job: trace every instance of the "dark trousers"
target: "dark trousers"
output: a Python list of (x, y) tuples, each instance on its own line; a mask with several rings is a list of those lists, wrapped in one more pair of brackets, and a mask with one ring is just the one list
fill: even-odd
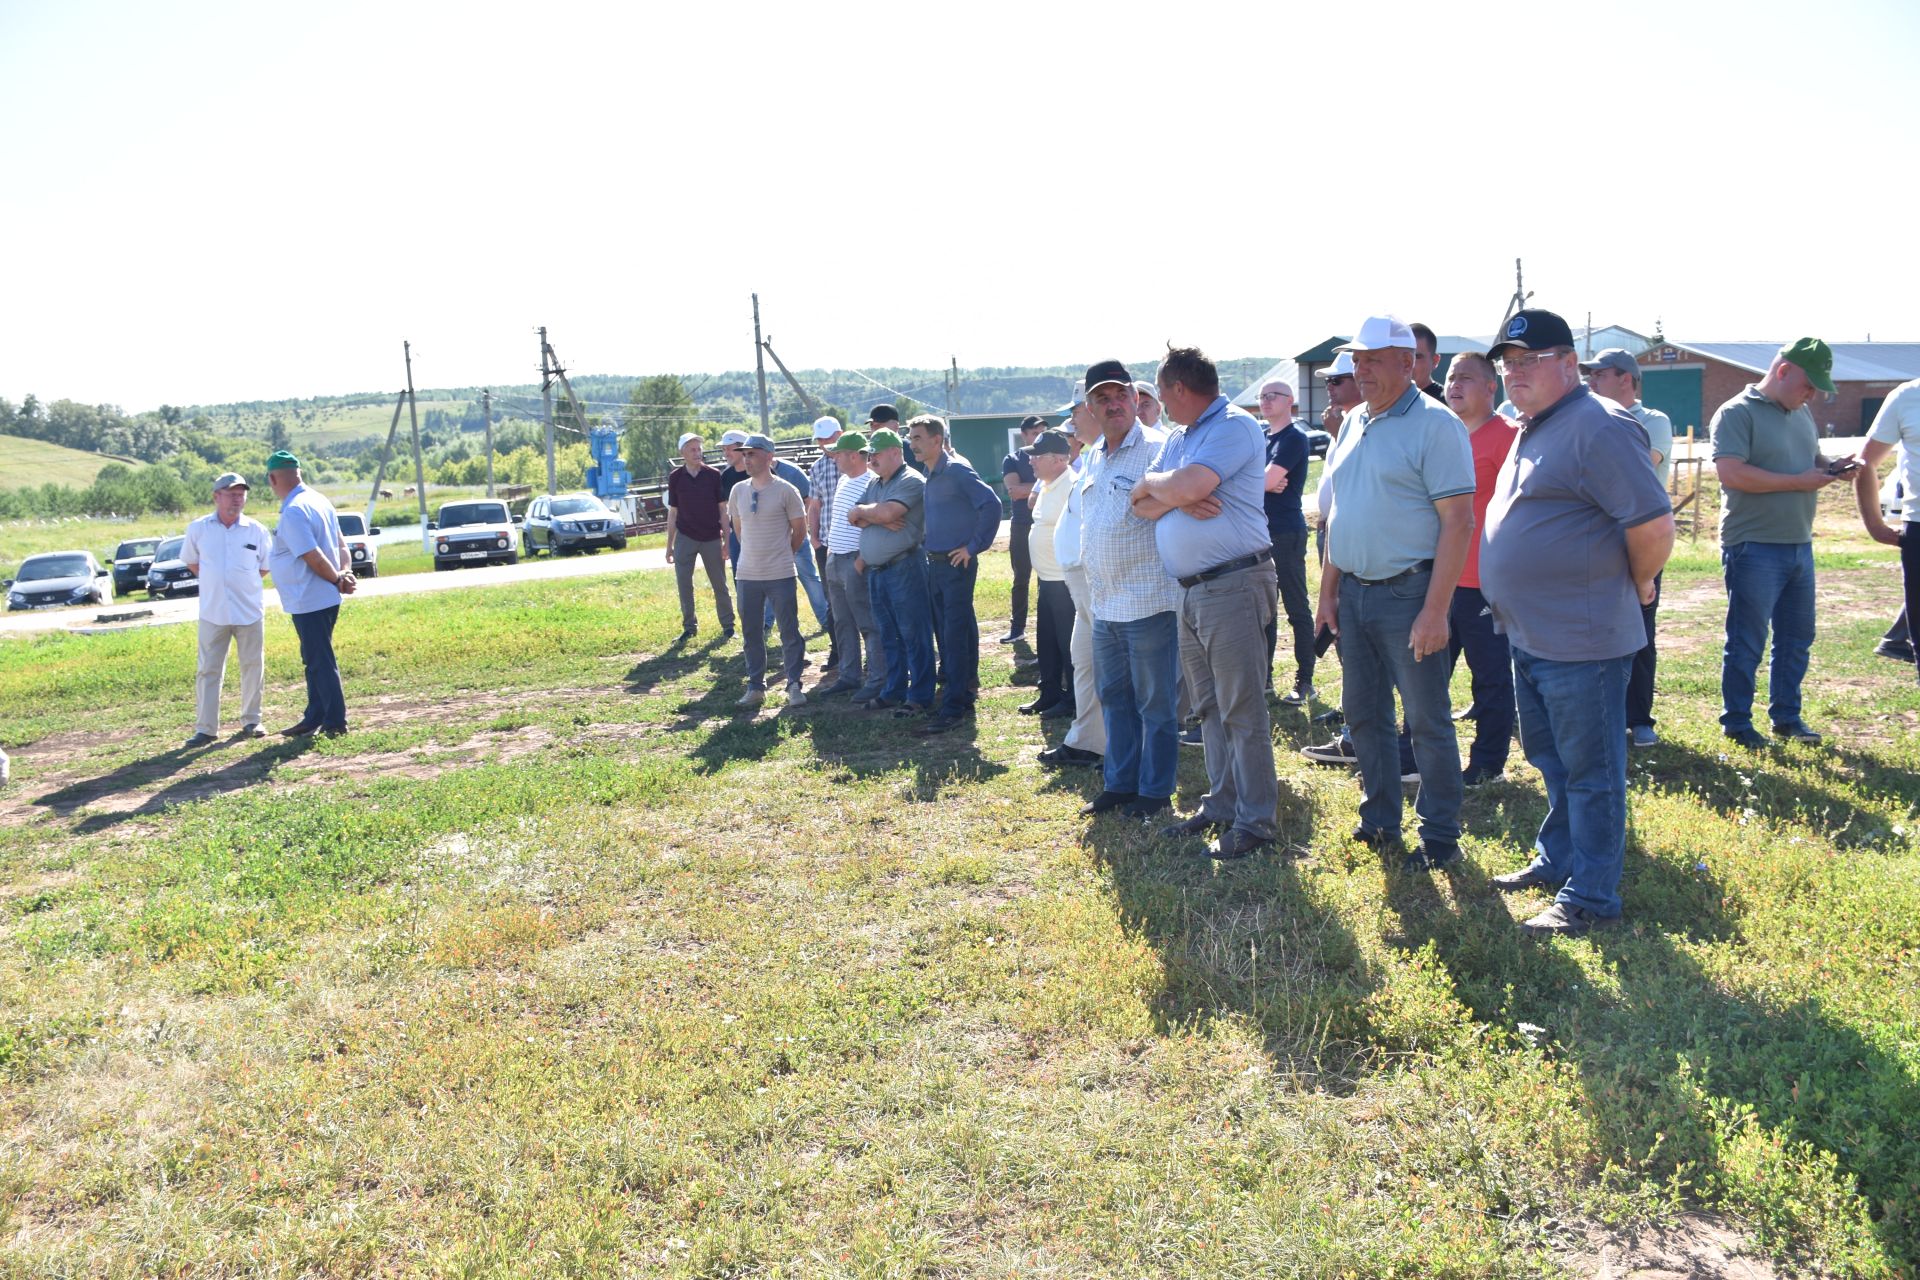
[(1469, 753), (1469, 762), (1495, 774), (1504, 771), (1515, 727), (1516, 709), (1511, 652), (1506, 636), (1497, 632), (1481, 590), (1463, 585), (1457, 587), (1450, 606), (1450, 666), (1464, 653), (1470, 672), (1476, 731)]
[(1032, 573), (1029, 539), (1032, 522), (1015, 520), (1010, 524), (1009, 553), (1014, 576), (1011, 597), (1011, 615), (1009, 634), (1020, 635), (1024, 633), (1029, 613), (1029, 585)]
[[(1911, 644), (1909, 628), (1909, 611), (1905, 606), (1882, 637), (1886, 640)], [(1910, 579), (1912, 575), (1905, 572), (1906, 561), (1903, 551), (1903, 575)]]
[(1069, 588), (1064, 579), (1051, 581), (1041, 578), (1039, 584), (1036, 624), (1039, 671), (1038, 702), (1047, 707), (1059, 704), (1074, 705), (1074, 666), (1071, 654), (1071, 641), (1076, 612)]
[[(1900, 550), (1903, 575), (1905, 605), (1901, 621), (1906, 623), (1911, 641), (1911, 621), (1920, 611), (1920, 522), (1909, 522), (1904, 523), (1900, 539)], [(1916, 654), (1916, 669), (1920, 671), (1920, 653)]]
[(973, 709), (977, 679), (979, 651), (979, 632), (974, 606), (974, 590), (978, 565), (977, 557), (969, 559), (965, 566), (953, 567), (945, 553), (928, 552), (927, 578), (935, 633), (939, 650), (938, 669), (944, 690), (937, 714), (956, 717)]
[(1626, 722), (1628, 730), (1640, 725), (1653, 726), (1656, 722), (1652, 713), (1655, 689), (1656, 660), (1656, 623), (1663, 575), (1656, 575), (1654, 601), (1641, 609), (1647, 643), (1634, 656), (1627, 689)]
[[(1315, 665), (1314, 638), (1314, 611), (1307, 593), (1304, 558), (1307, 535), (1303, 532), (1274, 537), (1272, 544), (1278, 583), (1279, 598), (1292, 634), (1296, 669), (1294, 680), (1296, 687), (1311, 684)], [(1272, 680), (1278, 633), (1278, 614), (1266, 627), (1269, 684)]]
[(346, 729), (347, 715), (343, 688), (332, 644), (332, 635), (339, 613), (339, 605), (290, 615), (298, 638), (305, 675), (308, 696), (302, 723), (326, 729)]
[[(821, 619), (822, 625), (829, 637), (830, 647), (828, 667), (837, 667), (837, 659), (840, 653), (839, 632), (834, 621), (831, 600), (831, 592), (823, 592), (827, 602), (825, 617)], [(820, 581), (824, 589), (827, 579), (827, 570), (830, 557), (826, 546), (812, 548)], [(831, 513), (823, 513), (823, 524), (826, 516)]]

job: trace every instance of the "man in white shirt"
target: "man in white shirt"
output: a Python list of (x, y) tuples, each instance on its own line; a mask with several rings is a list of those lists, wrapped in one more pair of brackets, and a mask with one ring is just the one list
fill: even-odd
[(885, 686), (887, 667), (879, 625), (873, 613), (867, 584), (859, 569), (860, 529), (850, 523), (848, 515), (862, 500), (874, 476), (869, 466), (869, 441), (862, 432), (837, 434), (823, 455), (837, 471), (833, 497), (818, 519), (817, 538), (828, 553), (826, 576), (830, 615), (835, 631), (835, 649), (839, 657), (834, 681), (815, 688), (816, 695), (851, 695), (857, 702), (879, 697)]
[[(1852, 460), (1851, 472), (1859, 510), (1868, 531), (1874, 540), (1900, 548), (1905, 606), (1902, 617), (1910, 629), (1920, 614), (1920, 388), (1920, 386), (1920, 378), (1900, 385), (1885, 399), (1862, 446)], [(1891, 453), (1896, 454), (1902, 496), (1901, 521), (1898, 526), (1889, 524), (1881, 513), (1878, 465)]]
[(197, 749), (216, 742), (222, 685), (230, 646), (237, 650), (241, 666), (242, 738), (265, 737), (260, 725), (263, 676), (264, 577), (269, 568), (270, 537), (262, 524), (243, 513), (249, 489), (245, 478), (230, 472), (217, 477), (213, 486), (214, 511), (188, 524), (180, 558), (199, 581), (198, 668), (196, 686), (196, 730), (184, 746)]
[[(1103, 767), (1107, 739), (1093, 665), (1093, 615), (1082, 550), (1079, 480), (1082, 473), (1077, 467), (1068, 473), (1074, 478), (1067, 490), (1067, 500), (1054, 528), (1054, 550), (1075, 609), (1069, 650), (1073, 671), (1074, 719), (1061, 743), (1038, 754), (1042, 764), (1051, 768), (1070, 766)], [(1083, 382), (1076, 387), (1066, 430), (1083, 447), (1100, 438), (1101, 429), (1086, 401)]]

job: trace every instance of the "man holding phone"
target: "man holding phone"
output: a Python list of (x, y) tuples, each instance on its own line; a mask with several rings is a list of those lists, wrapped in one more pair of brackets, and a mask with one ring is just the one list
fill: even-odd
[(1722, 673), (1723, 733), (1738, 745), (1752, 749), (1766, 745), (1752, 721), (1757, 668), (1771, 628), (1772, 652), (1769, 676), (1770, 717), (1774, 735), (1814, 745), (1822, 740), (1801, 718), (1801, 688), (1815, 631), (1815, 589), (1811, 534), (1819, 492), (1841, 475), (1820, 457), (1818, 430), (1808, 406), (1817, 395), (1833, 392), (1831, 348), (1822, 340), (1805, 336), (1779, 351), (1764, 378), (1721, 406), (1710, 423), (1714, 462), (1725, 495), (1719, 531), (1728, 603)]

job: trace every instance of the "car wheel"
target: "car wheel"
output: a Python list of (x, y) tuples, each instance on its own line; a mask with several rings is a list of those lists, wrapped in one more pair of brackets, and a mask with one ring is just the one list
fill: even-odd
[(377, 578), (379, 573), (377, 565), (370, 565), (367, 570), (364, 576), (368, 578)]
[(519, 560), (519, 554), (510, 551), (503, 563), (510, 566), (517, 564)]

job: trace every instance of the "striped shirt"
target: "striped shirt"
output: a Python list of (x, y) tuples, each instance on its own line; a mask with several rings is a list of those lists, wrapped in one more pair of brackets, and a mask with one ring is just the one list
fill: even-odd
[(1079, 490), (1083, 563), (1087, 574), (1091, 609), (1096, 619), (1112, 622), (1134, 621), (1179, 608), (1180, 587), (1168, 574), (1157, 549), (1154, 522), (1135, 516), (1130, 507), (1132, 489), (1146, 475), (1167, 434), (1136, 422), (1118, 449), (1109, 452), (1104, 437), (1083, 451)]
[(830, 554), (858, 553), (860, 547), (860, 529), (849, 523), (848, 514), (859, 503), (875, 475), (869, 471), (856, 476), (839, 476), (827, 522), (823, 531), (827, 548)]

